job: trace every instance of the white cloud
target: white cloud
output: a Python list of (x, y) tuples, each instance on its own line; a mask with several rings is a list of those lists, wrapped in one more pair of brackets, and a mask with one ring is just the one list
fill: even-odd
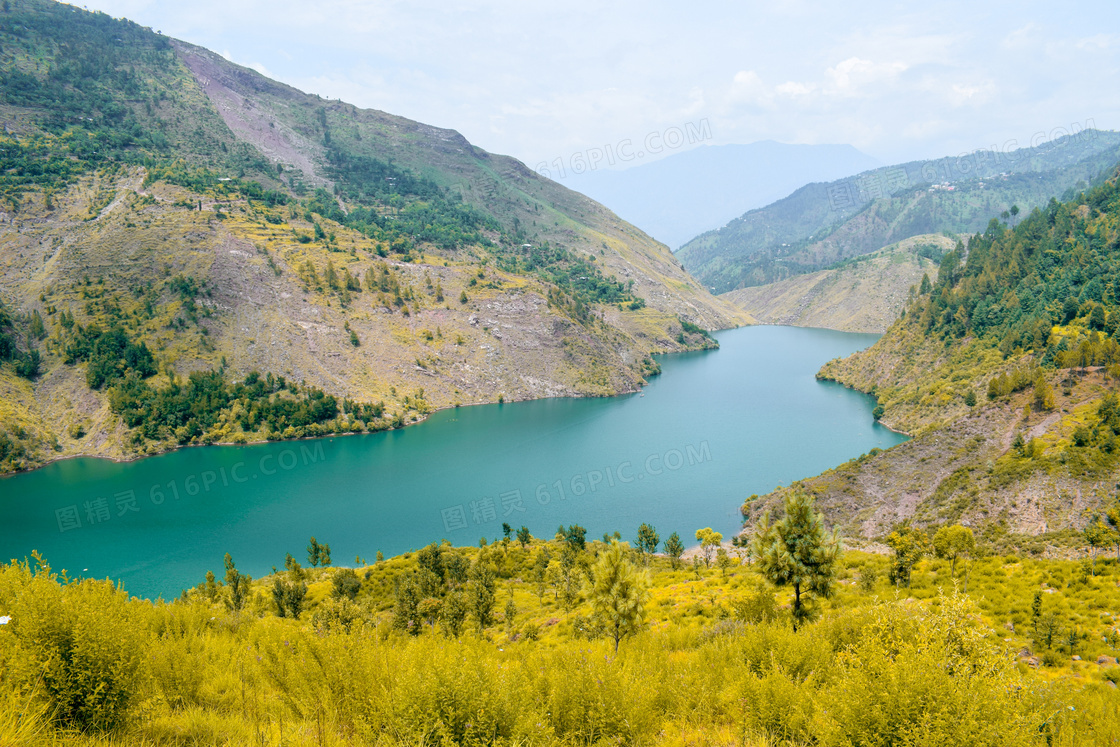
[(817, 89), (815, 85), (791, 81), (787, 82), (776, 86), (775, 91), (779, 94), (792, 97), (803, 97), (815, 92)]
[(892, 81), (909, 66), (904, 62), (886, 62), (878, 63), (857, 57), (851, 57), (826, 70), (826, 77), (831, 83), (830, 92), (845, 95), (858, 95), (867, 86), (886, 81)]
[(1101, 50), (1106, 50), (1120, 46), (1120, 35), (1102, 33), (1078, 40), (1074, 45), (1079, 49), (1096, 51)]
[(960, 152), (1092, 117), (1100, 127), (1120, 127), (1120, 88), (1101, 84), (1120, 74), (1120, 10), (1114, 0), (1087, 0), (1075, 14), (1060, 6), (996, 0), (983, 4), (954, 0), (900, 5), (892, 0), (873, 0), (853, 6), (811, 4), (806, 0), (728, 5), (718, 0), (699, 0), (685, 13), (668, 0), (623, 0), (610, 4), (571, 0), (560, 5), (507, 0), (332, 0), (312, 4), (290, 0), (196, 0), (190, 4), (144, 0), (82, 0), (95, 7), (218, 51), (263, 73), (308, 91), (458, 130), (480, 146), (533, 163), (708, 117), (716, 141), (851, 142), (884, 160)]
[(991, 83), (981, 84), (961, 84), (957, 83), (950, 86), (946, 97), (951, 105), (958, 106), (981, 103), (986, 101), (994, 94), (994, 87)]
[(1012, 31), (1005, 35), (1002, 41), (1002, 46), (1006, 49), (1024, 49), (1036, 47), (1038, 43), (1039, 29), (1035, 23), (1028, 23)]
[(773, 98), (771, 89), (766, 86), (758, 74), (753, 70), (740, 70), (733, 75), (731, 84), (726, 90), (720, 112), (756, 112), (771, 109), (773, 105)]

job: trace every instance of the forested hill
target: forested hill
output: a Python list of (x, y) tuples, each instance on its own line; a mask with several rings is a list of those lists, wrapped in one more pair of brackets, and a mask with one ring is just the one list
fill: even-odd
[(1087, 188), (1120, 161), (1120, 133), (1088, 129), (1035, 147), (1009, 151), (979, 151), (961, 157), (912, 162), (869, 171), (846, 180), (807, 185), (784, 199), (763, 208), (748, 212), (721, 229), (703, 234), (682, 247), (678, 255), (687, 268), (707, 286), (720, 294), (738, 288), (762, 285), (804, 273), (815, 272), (844, 259), (872, 252), (892, 243), (921, 234), (948, 232), (952, 234), (982, 232), (991, 218), (1011, 209), (1027, 212), (1054, 197), (1070, 200), (1077, 191)]
[[(1024, 217), (1014, 228), (994, 219), (986, 230), (943, 257), (936, 281), (924, 282), (899, 321), (870, 349), (825, 366), (819, 375), (877, 395), (882, 421), (916, 436), (911, 442), (854, 461), (806, 482), (852, 533), (878, 537), (902, 519), (927, 524), (965, 520), (992, 533), (1011, 532), (1034, 550), (1081, 540), (1078, 533), (1113, 495), (1120, 476), (1120, 228), (1120, 190), (1114, 178), (1062, 204), (1055, 200)], [(750, 518), (776, 497), (772, 495), (745, 504), (744, 513)]]
[(398, 427), (442, 406), (546, 396), (611, 394), (635, 389), (659, 368), (649, 354), (714, 345), (703, 330), (738, 325), (750, 318), (701, 288), (664, 247), (596, 203), (534, 174), (514, 159), (484, 152), (457, 133), (297, 91), (200, 49), (123, 20), (44, 0), (17, 0), (0, 9), (0, 313), (0, 471), (32, 466), (61, 455), (90, 454), (121, 457), (158, 451), (177, 444), (254, 440)]

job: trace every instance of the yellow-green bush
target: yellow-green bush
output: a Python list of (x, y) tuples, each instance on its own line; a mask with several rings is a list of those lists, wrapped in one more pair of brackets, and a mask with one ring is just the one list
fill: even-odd
[[(325, 595), (333, 574), (320, 570), (308, 576), (317, 607), (298, 621), (269, 614), (267, 605), (236, 613), (199, 592), (171, 604), (132, 600), (105, 582), (70, 583), (23, 564), (0, 566), (0, 615), (12, 615), (11, 624), (0, 626), (0, 744), (406, 744), (413, 745), (550, 744), (727, 744), (848, 746), (927, 745), (1115, 745), (1120, 697), (1090, 662), (1064, 667), (1036, 671), (1015, 663), (1014, 650), (966, 595), (937, 591), (948, 579), (944, 564), (919, 565), (914, 577), (929, 598), (879, 601), (852, 583), (841, 584), (819, 620), (794, 632), (787, 616), (752, 624), (713, 610), (742, 595), (766, 595), (749, 568), (729, 577), (668, 570), (654, 575), (655, 597), (671, 601), (652, 615), (650, 627), (614, 650), (611, 640), (577, 637), (570, 622), (586, 613), (520, 587), (516, 562), (501, 597), (515, 593), (520, 615), (542, 628), (537, 640), (495, 628), (454, 639), (431, 627), (415, 637), (394, 631), (377, 574), (397, 575), (415, 560), (395, 557), (366, 578), (342, 625)], [(978, 600), (1012, 597), (1000, 614), (1017, 614), (1031, 603), (1031, 590), (1045, 579), (1062, 585), (1076, 581), (1073, 562), (986, 560), (974, 563), (971, 572)], [(1113, 577), (1090, 579), (1093, 607), (1110, 606), (1117, 597)], [(1070, 622), (1086, 613), (1056, 592), (1053, 606)], [(855, 558), (846, 568), (879, 561)], [(707, 615), (685, 611), (695, 606), (707, 607)]]
[(936, 610), (889, 605), (878, 607), (859, 640), (839, 652), (836, 682), (824, 698), (830, 716), (821, 724), (826, 743), (856, 747), (886, 747), (896, 745), (937, 745), (966, 747), (1029, 744), (1034, 737), (1035, 715), (1022, 705), (1020, 684), (1009, 654), (978, 626), (966, 598), (956, 596), (944, 599)]
[(0, 606), (12, 620), (0, 630), (0, 647), (6, 651), (5, 664), (14, 685), (21, 690), (33, 692), (45, 699), (52, 718), (62, 726), (105, 731), (121, 726), (139, 693), (141, 682), (141, 653), (145, 624), (137, 604), (130, 604), (126, 594), (107, 583), (88, 581), (61, 584), (48, 566), (24, 563), (7, 567), (0, 581)]

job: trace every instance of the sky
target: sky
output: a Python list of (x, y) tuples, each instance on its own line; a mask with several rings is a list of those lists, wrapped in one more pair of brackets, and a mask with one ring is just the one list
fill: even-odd
[[(573, 160), (597, 158), (599, 167), (636, 165), (697, 144), (729, 144), (773, 140), (786, 143), (848, 143), (886, 163), (959, 154), (983, 148), (1011, 149), (1086, 127), (1120, 130), (1120, 2), (1091, 0), (1071, 6), (1053, 2), (803, 2), (796, 0), (757, 2), (574, 1), (500, 0), (467, 3), (460, 0), (191, 0), (94, 0), (87, 6), (211, 49), (301, 90), (456, 130), (488, 151), (513, 155), (532, 167), (571, 167)], [(627, 161), (613, 157), (622, 143)]]

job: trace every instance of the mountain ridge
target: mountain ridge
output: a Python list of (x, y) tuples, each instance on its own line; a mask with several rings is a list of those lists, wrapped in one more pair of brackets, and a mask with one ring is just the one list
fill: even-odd
[(0, 319), (0, 467), (7, 472), (78, 453), (119, 458), (159, 452), (178, 445), (300, 437), (401, 427), (440, 407), (550, 396), (599, 396), (633, 391), (660, 369), (650, 354), (713, 346), (704, 330), (748, 323), (749, 316), (699, 287), (667, 249), (587, 198), (538, 176), (513, 158), (486, 153), (452, 131), (302, 93), (194, 45), (160, 36), (129, 22), (41, 0), (26, 0), (0, 18), (0, 117), (7, 126), (0, 154), (12, 166), (0, 178), (0, 301), (9, 308)]
[(834, 182), (808, 184), (775, 203), (743, 214), (722, 228), (698, 236), (680, 249), (678, 255), (693, 274), (718, 293), (763, 284), (822, 269), (832, 263), (879, 249), (889, 244), (918, 234), (948, 232), (955, 234), (981, 232), (990, 218), (1016, 206), (1026, 212), (1056, 196), (1072, 197), (1074, 190), (1088, 187), (1120, 158), (1120, 133), (1085, 130), (1064, 140), (1006, 153), (979, 152), (961, 157), (909, 162), (876, 169)]
[(860, 255), (814, 273), (798, 275), (766, 285), (743, 288), (720, 295), (750, 314), (761, 323), (825, 328), (848, 332), (883, 333), (890, 327), (921, 282), (923, 276), (936, 271), (942, 255), (954, 248), (955, 240), (942, 235), (918, 235), (872, 253)]

